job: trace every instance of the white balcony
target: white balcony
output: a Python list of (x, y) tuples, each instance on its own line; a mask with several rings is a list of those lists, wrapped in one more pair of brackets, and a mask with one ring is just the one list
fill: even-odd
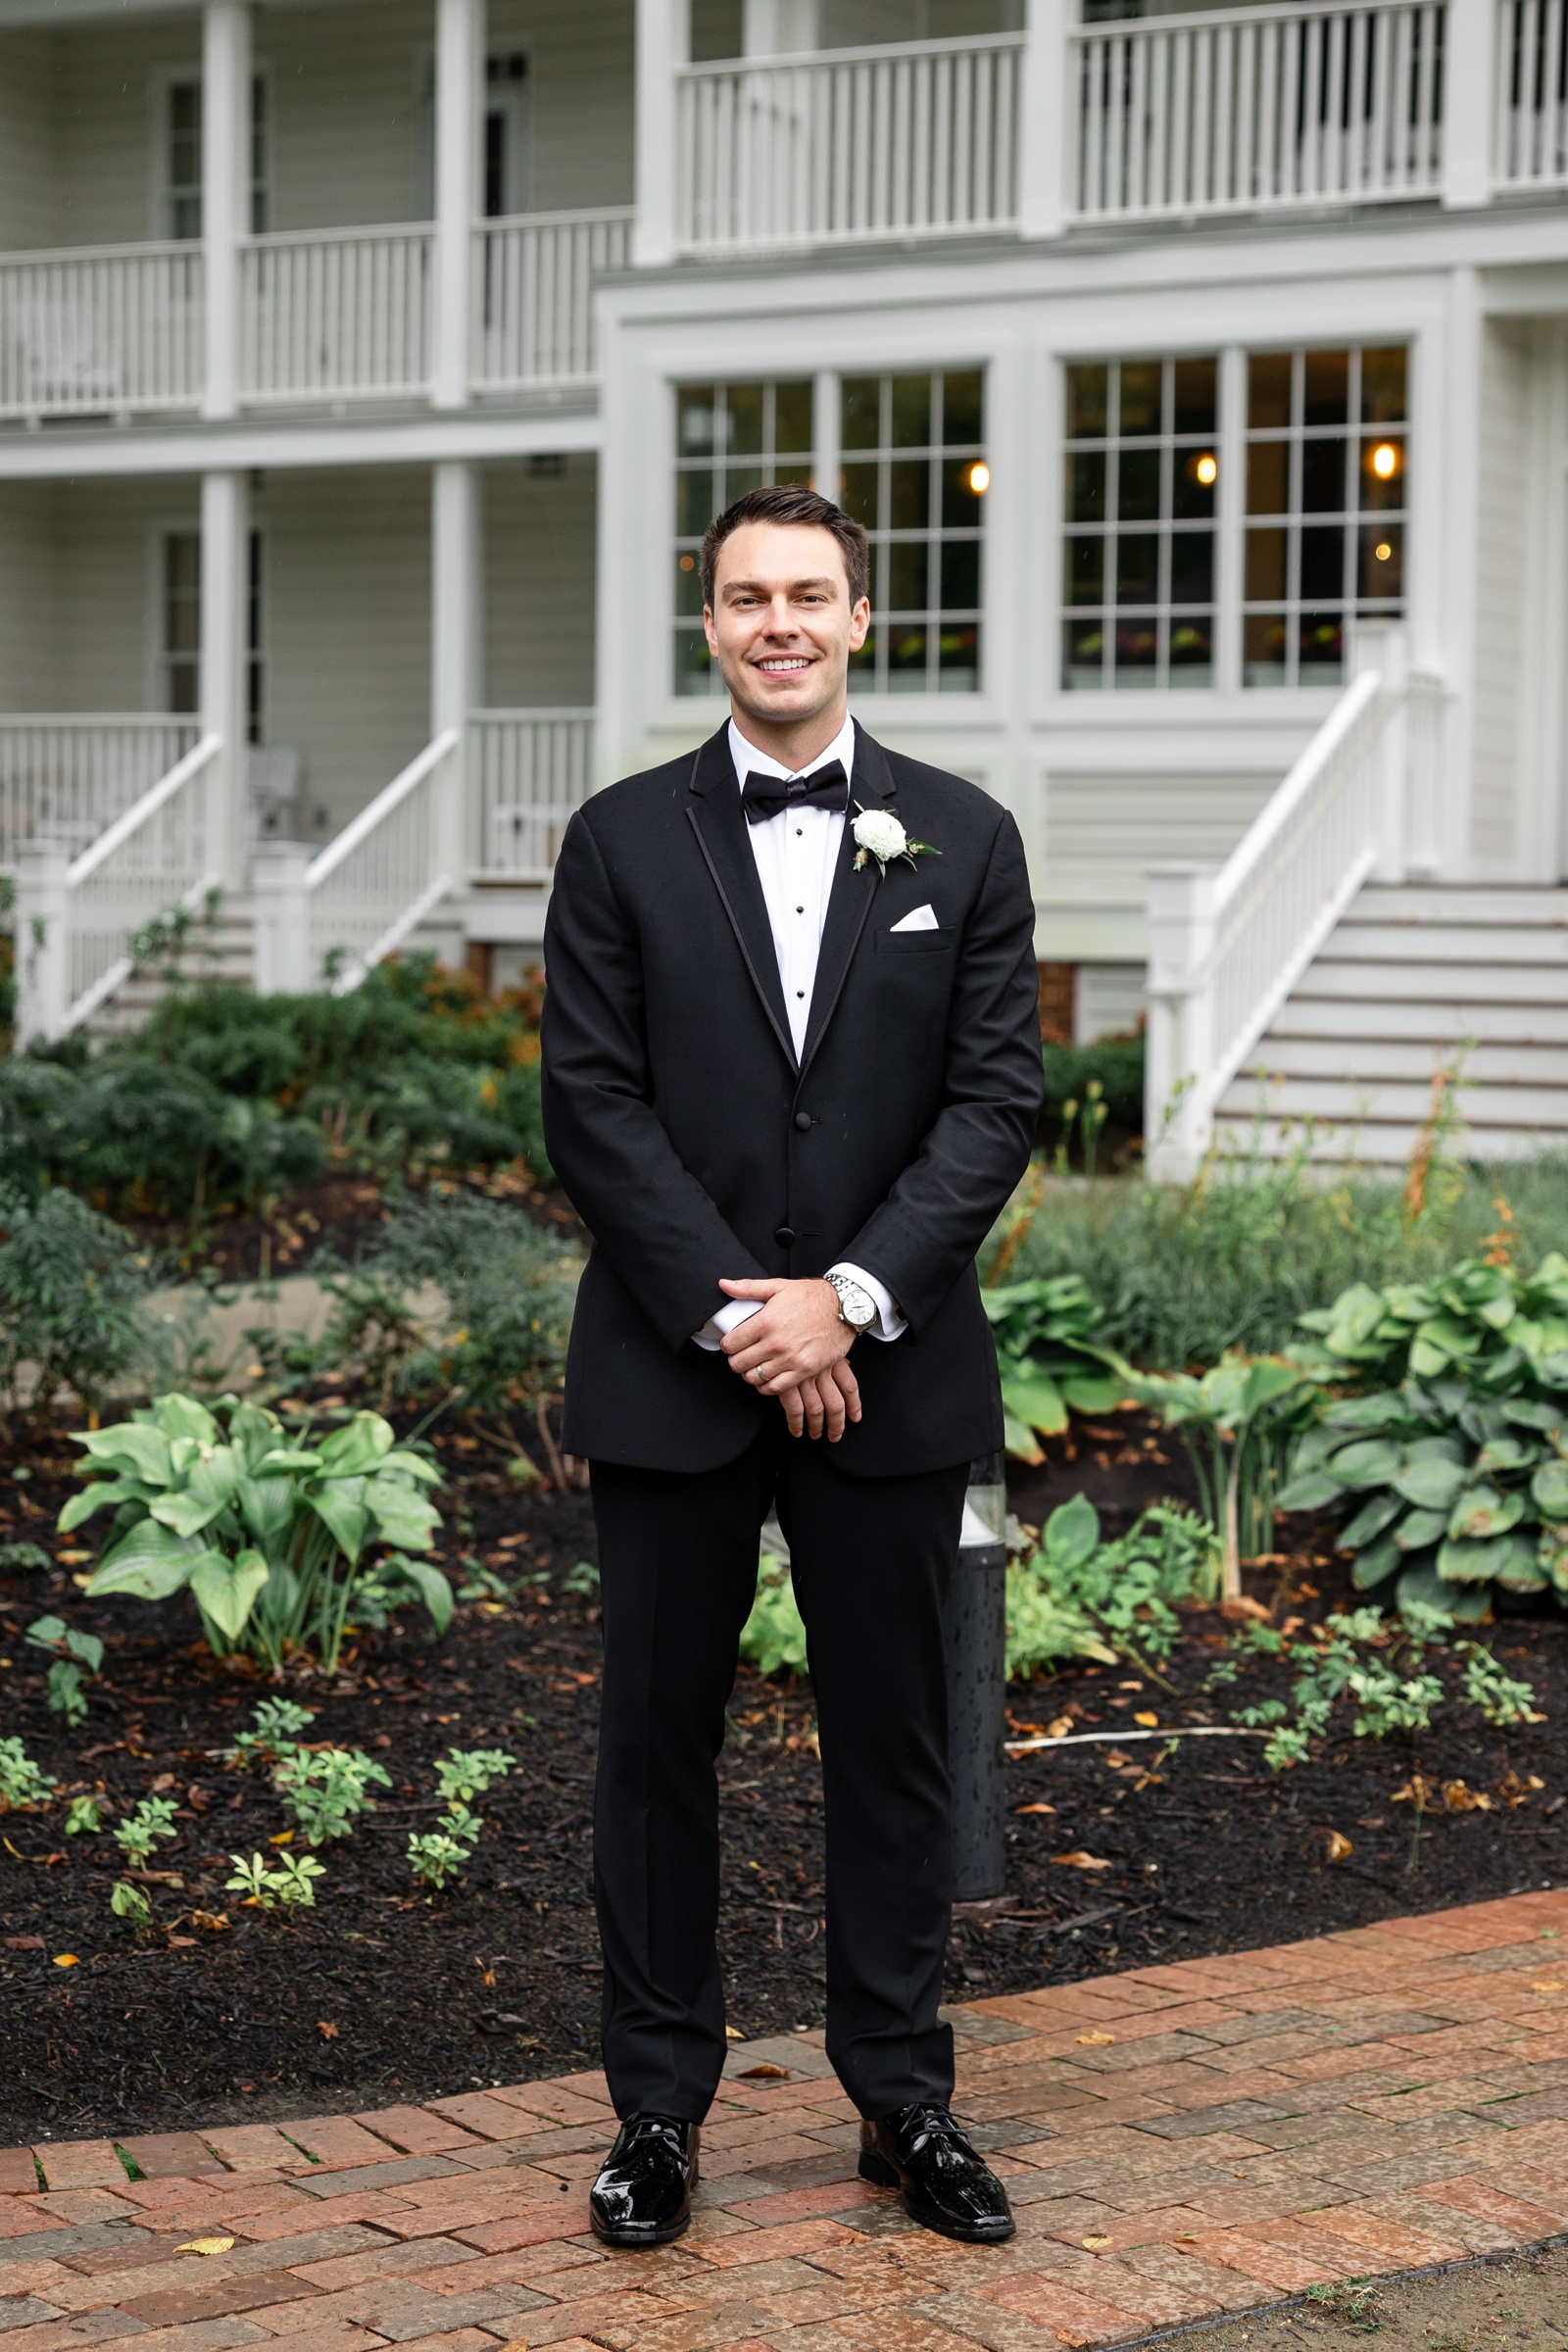
[(204, 334), (204, 258), (200, 246), (184, 243), (0, 256), (0, 418), (158, 412), (195, 408), (201, 399)]

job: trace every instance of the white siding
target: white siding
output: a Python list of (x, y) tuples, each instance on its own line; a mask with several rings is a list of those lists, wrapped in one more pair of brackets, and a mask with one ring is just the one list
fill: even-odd
[(634, 62), (635, 0), (594, 0), (592, 7), (563, 8), (557, 0), (490, 0), (488, 40), (491, 53), (525, 52), (529, 58), (530, 132), (529, 209), (543, 212), (628, 203), (633, 199)]
[(253, 502), (253, 520), (264, 534), (265, 741), (300, 750), (304, 771), (302, 799), (307, 836), (319, 840), (334, 834), (429, 738), (429, 476), (423, 467), (268, 474)]
[(15, 32), (0, 36), (0, 249), (34, 249), (50, 245), (56, 236), (54, 163), (55, 115), (54, 45), (45, 34)]
[(56, 709), (58, 695), (56, 614), (58, 584), (55, 515), (57, 494), (52, 487), (11, 486), (0, 497), (0, 710), (40, 712)]
[(195, 11), (172, 17), (99, 23), (54, 36), (56, 86), (53, 243), (72, 245), (140, 241), (167, 233), (158, 201), (163, 185), (163, 145), (167, 84), (171, 77), (200, 75), (201, 19)]
[(1519, 855), (1521, 716), (1528, 498), (1532, 495), (1529, 469), (1531, 359), (1527, 330), (1500, 320), (1487, 320), (1483, 347), (1479, 511), (1476, 590), (1475, 703), (1471, 854), (1483, 867), (1509, 867)]
[(162, 529), (195, 530), (199, 523), (199, 495), (194, 481), (155, 479), (64, 486), (58, 493), (55, 519), (58, 572), (57, 709), (68, 711), (160, 709), (165, 701), (157, 659), (160, 643), (158, 544)]
[(484, 474), (485, 587), (486, 615), (483, 698), (491, 707), (590, 706), (594, 699), (595, 461), (588, 456), (571, 456), (560, 475), (534, 471), (528, 465), (490, 467)]
[(405, 0), (379, 0), (374, 9), (270, 9), (257, 20), (255, 62), (267, 80), (270, 111), (269, 184), (271, 227), (280, 230), (398, 221), (424, 217), (428, 212), (431, 71), (434, 8)]
[(1276, 773), (1052, 772), (1048, 775), (1045, 872), (1034, 877), (1041, 917), (1036, 946), (1047, 957), (1129, 957), (1145, 953), (1146, 875), (1151, 865), (1175, 860), (1220, 865), (1281, 779)]

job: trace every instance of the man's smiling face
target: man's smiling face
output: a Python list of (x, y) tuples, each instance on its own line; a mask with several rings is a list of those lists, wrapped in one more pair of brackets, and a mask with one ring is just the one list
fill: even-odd
[(844, 558), (834, 534), (821, 526), (758, 522), (736, 528), (718, 550), (712, 605), (705, 610), (706, 634), (738, 715), (765, 725), (795, 728), (842, 710), (846, 699), (848, 657), (864, 643), (871, 615), (865, 598), (852, 606)]

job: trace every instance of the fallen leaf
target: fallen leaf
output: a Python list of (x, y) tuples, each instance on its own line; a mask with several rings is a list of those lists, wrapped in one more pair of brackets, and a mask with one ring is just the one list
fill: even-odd
[(1016, 1807), (1015, 1811), (1021, 1815), (1054, 1815), (1056, 1808), (1048, 1802), (1038, 1801)]
[(1560, 1981), (1547, 1980), (1532, 1983), (1530, 1988), (1534, 1993), (1555, 1993), (1560, 1992), (1565, 1988)]
[(790, 2079), (790, 2070), (770, 2062), (763, 2062), (743, 2071), (738, 2080), (786, 2080)]
[(1097, 1858), (1081, 1849), (1076, 1849), (1053, 1858), (1057, 1865), (1097, 1872), (1111, 1869), (1114, 1865), (1109, 1859)]
[(1076, 2042), (1080, 2045), (1108, 2046), (1113, 2044), (1116, 2037), (1112, 2034), (1096, 2030), (1076, 2036)]
[(740, 2030), (730, 2026), (726, 2026), (725, 2031), (726, 2040), (742, 2041), (746, 2037)]
[(1104, 2235), (1091, 2235), (1085, 2237), (1081, 2242), (1085, 2249), (1092, 2251), (1100, 2251), (1109, 2248), (1113, 2242), (1111, 2237)]
[(1104, 1762), (1110, 1769), (1122, 1769), (1130, 1766), (1133, 1760), (1117, 1747), (1112, 1747), (1105, 1753)]
[(199, 1908), (191, 1911), (191, 1923), (199, 1929), (211, 1932), (221, 1932), (228, 1930), (229, 1922), (225, 1912), (215, 1913)]
[(89, 1560), (94, 1556), (90, 1551), (75, 1549), (61, 1549), (56, 1556), (58, 1561), (71, 1566), (74, 1566)]
[(194, 1948), (198, 1940), (196, 1937), (171, 1933), (168, 1937), (168, 1943), (171, 1948)]
[(337, 2025), (329, 2021), (318, 2021), (318, 2032), (325, 2041), (339, 2037), (339, 2029)]
[(1443, 1790), (1445, 1809), (1457, 1812), (1488, 1811), (1493, 1810), (1493, 1799), (1484, 1792), (1472, 1791), (1461, 1779), (1445, 1784)]
[(79, 1956), (68, 1952), (55, 1955), (53, 1964), (58, 1968), (67, 1969), (79, 1965)]
[(1073, 1718), (1065, 1715), (1054, 1719), (1046, 1726), (1044, 1737), (1054, 1740), (1064, 1738), (1072, 1732)]
[(39, 1935), (9, 1936), (3, 1939), (5, 1948), (16, 1950), (42, 1950), (45, 1946), (45, 1939)]
[(1244, 1595), (1222, 1602), (1220, 1613), (1224, 1618), (1231, 1619), (1245, 1617), (1268, 1622), (1271, 1612), (1260, 1603), (1250, 1596)]
[(221, 2255), (232, 2249), (236, 2241), (232, 2235), (194, 2238), (176, 2247), (176, 2252), (208, 2257)]
[(1158, 1728), (1158, 1718), (1156, 1713), (1148, 1711), (1140, 1711), (1135, 1714), (1134, 1719), (1135, 1723), (1144, 1728), (1152, 1729)]
[(1348, 1857), (1353, 1851), (1353, 1843), (1340, 1832), (1332, 1830), (1328, 1833), (1327, 1860), (1331, 1863), (1341, 1862)]
[(272, 1835), (268, 1841), (276, 1846), (286, 1846), (292, 1843), (294, 1833), (292, 1829)]

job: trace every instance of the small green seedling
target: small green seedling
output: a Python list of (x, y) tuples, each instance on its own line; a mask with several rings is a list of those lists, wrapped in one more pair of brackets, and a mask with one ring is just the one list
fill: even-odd
[(141, 1800), (135, 1811), (115, 1830), (114, 1836), (127, 1861), (137, 1867), (145, 1867), (157, 1839), (176, 1838), (177, 1834), (172, 1825), (175, 1808), (173, 1799), (154, 1794)]
[(1466, 1659), (1463, 1682), (1465, 1697), (1480, 1710), (1486, 1721), (1496, 1729), (1509, 1729), (1519, 1725), (1544, 1721), (1544, 1717), (1535, 1706), (1536, 1693), (1532, 1685), (1509, 1678), (1497, 1664), (1491, 1651), (1479, 1642), (1461, 1643), (1460, 1652)]
[(234, 1873), (225, 1882), (225, 1889), (270, 1912), (276, 1904), (288, 1908), (315, 1907), (315, 1882), (325, 1875), (323, 1866), (312, 1856), (280, 1855), (275, 1866), (270, 1866), (259, 1852), (249, 1859), (237, 1854), (230, 1855)]
[(59, 1786), (58, 1780), (44, 1773), (26, 1754), (20, 1737), (0, 1737), (0, 1808), (17, 1808), (47, 1804), (52, 1793)]
[(598, 1592), (600, 1585), (600, 1572), (591, 1562), (577, 1561), (563, 1580), (562, 1591), (571, 1594), (588, 1595)]
[(47, 1678), (47, 1703), (52, 1711), (64, 1714), (73, 1727), (85, 1719), (88, 1707), (82, 1689), (84, 1679), (96, 1679), (100, 1673), (105, 1646), (101, 1639), (70, 1627), (57, 1615), (47, 1615), (32, 1622), (24, 1638), (29, 1645), (47, 1651), (53, 1659)]
[(506, 1751), (494, 1750), (464, 1751), (454, 1748), (447, 1756), (437, 1759), (434, 1767), (439, 1796), (445, 1801), (461, 1800), (464, 1804), (474, 1795), (484, 1793), (492, 1784), (508, 1775), (514, 1761)]
[(99, 1793), (87, 1792), (74, 1795), (70, 1801), (65, 1827), (65, 1835), (95, 1834), (103, 1827), (103, 1814), (107, 1800)]
[(148, 1929), (153, 1925), (153, 1913), (151, 1901), (144, 1890), (128, 1882), (122, 1881), (115, 1884), (110, 1898), (112, 1912), (118, 1918), (127, 1920), (139, 1933)]
[(314, 1711), (284, 1698), (270, 1698), (261, 1701), (253, 1712), (253, 1729), (238, 1736), (228, 1757), (230, 1763), (241, 1764), (260, 1758), (275, 1762), (295, 1752), (298, 1736), (316, 1719)]
[(388, 1773), (362, 1750), (330, 1747), (312, 1752), (300, 1750), (282, 1760), (274, 1773), (274, 1784), (313, 1847), (350, 1835), (360, 1813), (375, 1809), (367, 1789), (372, 1782), (389, 1788), (392, 1785)]

